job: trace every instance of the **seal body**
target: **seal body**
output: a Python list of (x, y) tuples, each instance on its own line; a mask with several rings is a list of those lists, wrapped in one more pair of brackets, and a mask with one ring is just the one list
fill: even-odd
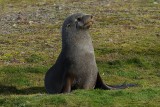
[(68, 42), (65, 44), (70, 45), (64, 49), (66, 57), (67, 62), (69, 62), (69, 68), (67, 69), (69, 74), (69, 75), (74, 77), (73, 80), (73, 84), (71, 85), (75, 85), (78, 88), (90, 89), (95, 87), (95, 84), (97, 76), (98, 71), (97, 66), (95, 61), (94, 50), (92, 44), (91, 38), (89, 36), (88, 32), (83, 32), (83, 34), (80, 30), (79, 32), (75, 32), (79, 34), (75, 34), (73, 35), (77, 35), (71, 38), (67, 38), (74, 42)]
[(94, 49), (93, 47), (91, 38), (88, 31), (90, 27), (93, 23), (93, 17), (90, 15), (86, 15), (81, 13), (77, 13), (70, 16), (64, 21), (62, 28), (62, 49), (60, 54), (56, 62), (47, 72), (45, 76), (45, 87), (47, 92), (52, 94), (59, 93), (63, 93), (70, 92), (74, 89), (95, 89), (93, 88), (110, 89), (123, 88), (128, 86), (119, 86), (117, 87), (111, 86), (104, 84), (98, 72), (97, 65), (95, 60)]

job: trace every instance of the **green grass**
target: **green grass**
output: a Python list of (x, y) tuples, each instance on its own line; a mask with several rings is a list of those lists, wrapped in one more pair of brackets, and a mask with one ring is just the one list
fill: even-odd
[[(160, 28), (160, 0), (121, 0), (109, 1), (101, 0), (103, 1), (91, 0), (83, 0), (84, 4), (82, 5), (82, 1), (74, 0), (69, 0), (65, 1), (59, 0), (37, 0), (39, 1), (31, 0), (0, 0), (0, 18), (4, 15), (10, 15), (11, 13), (26, 12), (33, 12), (40, 9), (53, 10), (53, 15), (55, 19), (53, 23), (35, 24), (31, 25), (23, 23), (17, 24), (16, 32), (9, 34), (0, 34), (0, 106), (4, 107), (8, 107), (12, 106), (16, 107), (45, 106), (78, 106), (97, 107), (101, 106), (122, 107), (126, 106), (132, 107), (143, 106), (156, 107), (160, 106)], [(96, 59), (99, 71), (105, 83), (115, 85), (115, 84), (130, 83), (134, 83), (138, 84), (138, 87), (131, 88), (123, 90), (114, 90), (110, 91), (106, 90), (78, 90), (74, 91), (69, 94), (47, 95), (44, 86), (44, 77), (45, 73), (55, 62), (61, 50), (61, 39), (60, 28), (64, 19), (66, 18), (70, 13), (83, 12), (94, 15), (95, 23), (90, 30), (90, 33), (92, 37), (95, 50)], [(59, 5), (60, 9), (56, 10)], [(11, 25), (15, 23), (12, 21)]]
[(142, 90), (137, 89), (131, 90), (122, 90), (114, 91), (94, 90), (79, 90), (75, 91), (70, 94), (62, 95), (64, 94), (58, 95), (48, 95), (44, 94), (24, 95), (23, 96), (21, 95), (17, 97), (17, 95), (13, 95), (8, 97), (6, 96), (2, 98), (0, 98), (0, 102), (2, 105), (3, 106), (37, 106), (71, 106), (143, 106), (159, 106), (158, 102), (159, 102), (160, 91), (158, 88), (150, 89), (152, 88), (147, 88), (145, 89), (140, 89)]

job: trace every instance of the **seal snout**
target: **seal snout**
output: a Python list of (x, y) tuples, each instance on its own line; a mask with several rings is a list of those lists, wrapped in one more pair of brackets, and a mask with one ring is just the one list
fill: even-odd
[(84, 17), (83, 15), (84, 25), (85, 28), (90, 28), (90, 27), (94, 22), (93, 16), (91, 15), (85, 15)]

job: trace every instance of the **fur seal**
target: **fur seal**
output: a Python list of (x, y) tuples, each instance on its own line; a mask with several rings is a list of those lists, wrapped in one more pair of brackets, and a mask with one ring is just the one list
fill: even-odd
[(60, 54), (56, 62), (46, 73), (44, 82), (47, 93), (52, 94), (62, 93), (66, 93), (70, 92), (75, 89), (91, 89), (98, 88), (107, 90), (116, 89), (121, 89), (133, 86), (135, 85), (130, 84), (126, 84), (118, 86), (112, 86), (104, 84), (99, 74), (95, 58), (94, 51), (91, 38), (89, 34), (89, 29), (92, 24), (93, 24), (94, 20), (92, 15), (88, 15), (81, 13), (77, 13), (67, 17), (63, 24), (62, 29), (62, 49)]

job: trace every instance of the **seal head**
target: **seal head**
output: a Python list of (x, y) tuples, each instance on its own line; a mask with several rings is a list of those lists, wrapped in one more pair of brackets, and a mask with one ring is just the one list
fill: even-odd
[(92, 15), (88, 15), (80, 13), (76, 13), (78, 14), (74, 14), (70, 16), (67, 18), (66, 19), (64, 22), (62, 29), (66, 28), (75, 29), (76, 28), (78, 30), (86, 30), (90, 28), (90, 27), (93, 23), (94, 22), (93, 17)]

